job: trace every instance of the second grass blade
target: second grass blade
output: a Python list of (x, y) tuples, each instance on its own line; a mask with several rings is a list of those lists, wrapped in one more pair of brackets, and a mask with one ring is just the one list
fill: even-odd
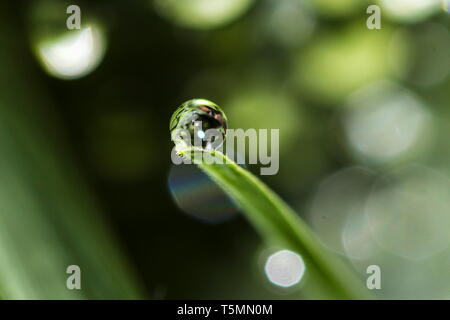
[[(278, 245), (292, 250), (300, 254), (305, 261), (308, 277), (303, 292), (309, 297), (314, 298), (337, 299), (365, 299), (370, 297), (357, 276), (337, 257), (322, 246), (309, 228), (282, 199), (255, 176), (232, 161), (223, 154), (217, 151), (210, 154), (221, 159), (224, 164), (200, 162), (196, 164), (219, 185), (242, 210), (252, 224), (269, 244)], [(192, 149), (179, 153), (184, 156), (192, 158), (201, 157), (201, 151)]]

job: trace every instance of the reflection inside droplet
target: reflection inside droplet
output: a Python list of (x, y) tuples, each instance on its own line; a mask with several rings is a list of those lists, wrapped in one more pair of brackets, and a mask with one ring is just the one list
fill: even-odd
[(37, 44), (37, 54), (48, 73), (56, 77), (66, 79), (72, 79), (81, 77), (89, 73), (95, 69), (103, 58), (105, 47), (105, 39), (102, 31), (98, 26), (90, 25), (80, 30), (71, 30), (66, 32), (61, 36), (54, 39), (43, 40)]
[(281, 250), (269, 256), (265, 264), (264, 270), (266, 275), (270, 282), (278, 286), (285, 287), (290, 287), (299, 283), (304, 275), (305, 269), (305, 265), (303, 260), (300, 255), (289, 250)]
[(204, 131), (200, 130), (199, 132), (198, 130), (198, 136), (200, 139), (204, 139), (205, 138), (205, 134)]
[(219, 223), (236, 216), (238, 212), (235, 206), (227, 196), (210, 178), (194, 165), (184, 164), (172, 165), (169, 175), (168, 183), (171, 194), (177, 205), (182, 211), (189, 215), (205, 222), (214, 223)]
[(204, 99), (192, 99), (187, 101), (175, 110), (171, 118), (169, 126), (172, 140), (178, 148), (182, 149), (191, 146), (208, 149), (216, 149), (220, 147), (224, 140), (227, 127), (227, 117), (221, 108), (211, 101)]

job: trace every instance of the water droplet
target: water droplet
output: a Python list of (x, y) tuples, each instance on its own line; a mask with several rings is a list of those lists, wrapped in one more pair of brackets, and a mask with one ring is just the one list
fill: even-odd
[(224, 113), (220, 107), (211, 101), (203, 99), (192, 99), (182, 104), (173, 114), (170, 121), (170, 125), (171, 137), (177, 147), (182, 148), (193, 146), (209, 150), (216, 149), (221, 146), (224, 140), (227, 127), (227, 119)]

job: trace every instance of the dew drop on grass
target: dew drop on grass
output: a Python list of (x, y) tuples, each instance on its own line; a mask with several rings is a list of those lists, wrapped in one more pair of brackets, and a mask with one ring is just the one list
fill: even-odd
[(225, 137), (227, 126), (227, 119), (222, 109), (217, 105), (209, 100), (201, 99), (192, 99), (182, 104), (173, 114), (170, 121), (170, 127), (171, 137), (176, 146), (181, 148), (190, 146), (194, 146), (209, 150), (216, 149), (221, 146)]

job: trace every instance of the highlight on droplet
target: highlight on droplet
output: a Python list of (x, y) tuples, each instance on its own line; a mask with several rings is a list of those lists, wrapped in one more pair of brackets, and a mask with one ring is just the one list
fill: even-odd
[(106, 43), (104, 34), (100, 27), (94, 24), (91, 24), (79, 30), (71, 30), (56, 38), (42, 40), (38, 42), (35, 49), (38, 57), (42, 65), (49, 74), (55, 77), (63, 79), (74, 79), (82, 77), (92, 72), (100, 63), (104, 55)]
[(278, 286), (286, 288), (291, 287), (299, 283), (303, 277), (305, 272), (305, 265), (302, 257), (298, 254), (289, 250), (281, 250), (269, 256), (265, 264), (264, 270), (266, 275), (270, 282)]

